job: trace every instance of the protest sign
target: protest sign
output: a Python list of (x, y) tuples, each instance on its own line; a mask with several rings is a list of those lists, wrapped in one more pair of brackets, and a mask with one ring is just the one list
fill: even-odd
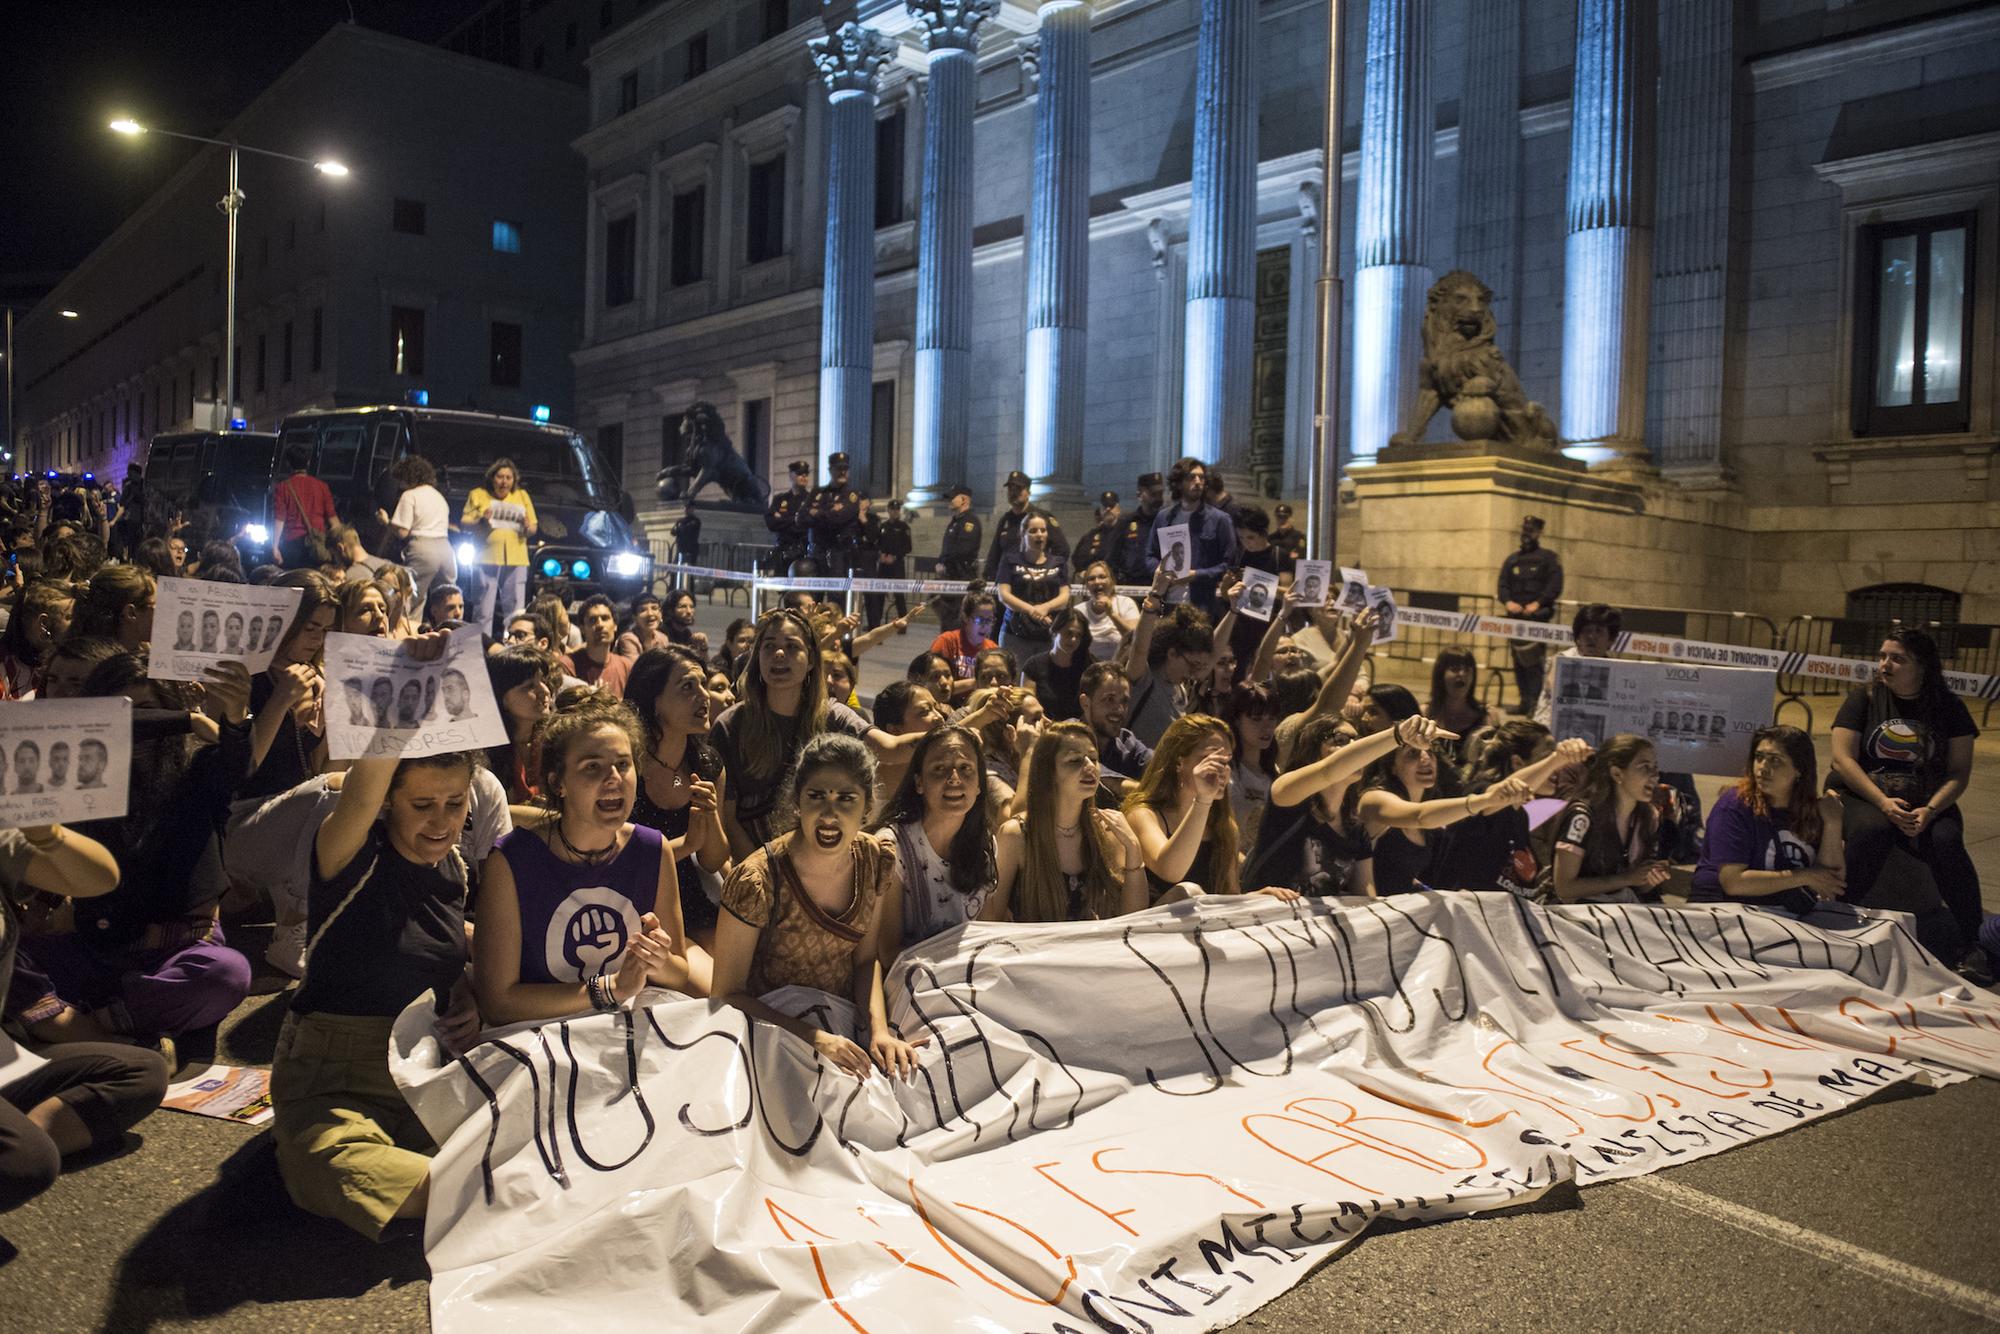
[(260, 1126), (270, 1121), (274, 1116), (269, 1090), (270, 1070), (210, 1065), (200, 1074), (169, 1085), (162, 1105), (171, 1109), (241, 1124)]
[(1341, 591), (1337, 605), (1340, 609), (1355, 612), (1365, 609), (1368, 604), (1368, 585), (1366, 573), (1362, 569), (1350, 567), (1340, 567)]
[(1366, 589), (1366, 607), (1376, 613), (1377, 620), (1372, 643), (1379, 644), (1395, 641), (1398, 633), (1398, 609), (1392, 589), (1385, 586), (1371, 586)]
[[(1530, 1202), (1555, 1187), (1628, 1178), (1701, 1158), (1837, 1113), (1892, 1086), (2000, 1075), (2000, 1005), (1919, 951), (1902, 920), (1831, 903), (1800, 920), (1739, 906), (1538, 906), (1505, 894), (1427, 893), (1377, 900), (1212, 899), (1098, 923), (970, 924), (906, 950), (889, 971), (890, 1015), (904, 1037), (926, 1039), (914, 1081), (842, 1077), (806, 1044), (731, 1007), (649, 991), (635, 1009), (498, 1031), (457, 1061), (440, 1050), (428, 996), (403, 1013), (391, 1046), (392, 1073), (435, 1141), (426, 1243), (433, 1330), (785, 1328), (851, 1331), (1213, 1330), (1240, 1319), (1300, 1281), (1378, 1220), (1450, 1219)], [(852, 1008), (824, 994), (788, 988), (768, 1001), (838, 1031)]]
[(484, 748), (506, 743), (507, 732), (488, 678), (479, 628), (465, 625), (454, 631), (442, 657), (420, 662), (410, 655), (407, 641), (338, 633), (328, 635), (325, 653), (326, 701), (324, 711), (331, 759), (406, 757)]
[(1161, 567), (1167, 571), (1171, 577), (1178, 579), (1186, 574), (1190, 568), (1192, 546), (1189, 528), (1185, 523), (1160, 527), (1156, 532)]
[(55, 823), (121, 817), (127, 813), (132, 734), (130, 700), (121, 697), (0, 702), (0, 828), (30, 828)]
[(1642, 734), (1653, 743), (1659, 767), (1665, 772), (1741, 776), (1745, 771), (1753, 733), (1772, 722), (1776, 673), (1767, 670), (1562, 656), (1556, 657), (1552, 724), (1557, 739), (1580, 737), (1595, 746), (1620, 733)]
[(1294, 583), (1290, 598), (1291, 604), (1298, 607), (1325, 607), (1332, 577), (1332, 563), (1327, 561), (1301, 559), (1295, 563)]
[(169, 577), (159, 579), (148, 674), (152, 680), (199, 681), (204, 669), (224, 661), (242, 662), (252, 674), (266, 670), (304, 592), (298, 588), (261, 586)]
[(1256, 569), (1246, 569), (1241, 572), (1245, 588), (1236, 608), (1241, 614), (1262, 621), (1270, 621), (1277, 596), (1278, 580), (1276, 574)]

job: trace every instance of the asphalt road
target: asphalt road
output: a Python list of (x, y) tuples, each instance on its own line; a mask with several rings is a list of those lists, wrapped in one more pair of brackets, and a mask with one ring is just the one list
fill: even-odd
[[(1518, 1213), (1374, 1231), (1235, 1328), (1262, 1331), (1475, 1329), (1954, 1330), (2000, 1325), (2000, 1220), (1990, 1205), (2000, 1170), (2000, 1082), (1974, 1081), (1936, 1091), (1897, 1090), (1836, 1117), (1648, 1178), (1564, 1192)], [(175, 1329), (415, 1331), (427, 1328), (427, 1271), (414, 1227), (378, 1246), (292, 1208), (278, 1179), (267, 1135), (197, 1117), (162, 1111), (143, 1123), (121, 1149), (67, 1173), (48, 1194), (0, 1220), (0, 1332)], [(1981, 739), (1976, 777), (1965, 802), (1974, 855), (1986, 873), (1988, 907), (2000, 910), (2000, 738)], [(213, 1059), (234, 1064), (268, 1063), (285, 997), (274, 990), (253, 996), (220, 1027)], [(862, 669), (865, 695), (915, 652), (916, 631)], [(267, 937), (259, 928), (232, 928), (232, 940), (257, 960)], [(715, 635), (733, 613), (715, 606), (701, 617)]]

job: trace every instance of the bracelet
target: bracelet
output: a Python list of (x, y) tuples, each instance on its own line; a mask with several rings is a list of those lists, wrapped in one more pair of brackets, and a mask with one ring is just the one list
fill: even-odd
[(23, 838), (30, 848), (39, 852), (46, 852), (51, 851), (61, 846), (63, 842), (61, 825), (52, 826), (53, 832), (47, 841), (39, 841), (23, 833)]

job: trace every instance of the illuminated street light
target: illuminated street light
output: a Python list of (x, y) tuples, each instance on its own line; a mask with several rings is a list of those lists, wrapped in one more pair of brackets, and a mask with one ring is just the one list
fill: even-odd
[(71, 309), (63, 309), (58, 312), (61, 317), (67, 319), (75, 319), (80, 318), (79, 312)]

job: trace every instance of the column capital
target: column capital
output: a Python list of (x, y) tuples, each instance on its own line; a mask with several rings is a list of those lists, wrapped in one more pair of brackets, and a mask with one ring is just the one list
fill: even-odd
[(1041, 55), (1041, 41), (1039, 35), (1028, 35), (1017, 39), (1015, 55), (1021, 69), (1024, 89), (1030, 89), (1039, 82)]
[(933, 52), (952, 50), (976, 51), (980, 27), (998, 10), (998, 0), (906, 0), (906, 6), (924, 30), (927, 49)]
[(873, 93), (877, 72), (893, 53), (894, 45), (890, 40), (874, 30), (849, 21), (829, 36), (813, 39), (809, 45), (815, 67), (832, 95), (848, 91)]

